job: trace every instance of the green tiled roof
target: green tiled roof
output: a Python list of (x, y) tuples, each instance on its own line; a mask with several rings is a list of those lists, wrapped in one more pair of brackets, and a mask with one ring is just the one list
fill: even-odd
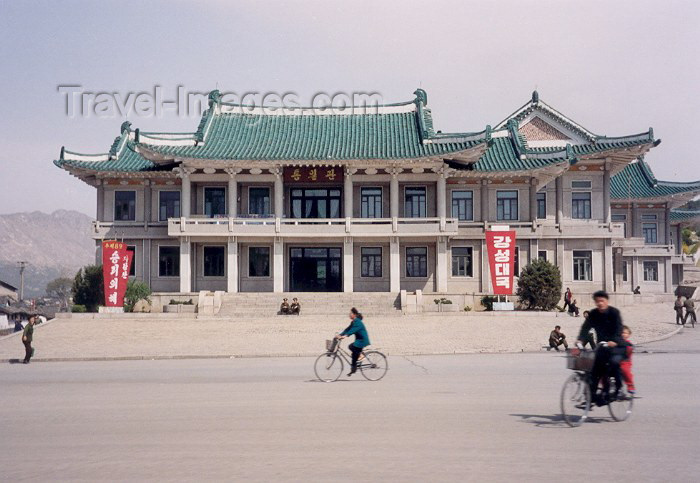
[[(105, 158), (104, 160), (89, 160), (90, 155), (86, 155), (63, 150), (61, 158), (54, 161), (55, 165), (62, 168), (75, 168), (94, 171), (134, 172), (159, 170), (164, 168), (148, 160), (135, 151), (135, 146), (133, 142), (125, 141), (123, 148), (118, 152), (112, 152), (100, 155), (93, 155), (96, 157), (101, 156)], [(121, 143), (122, 136), (116, 138), (113, 148)]]
[(686, 182), (677, 182), (661, 181), (656, 179), (651, 169), (643, 159), (638, 160), (638, 161), (627, 166), (620, 172), (611, 178), (611, 197), (614, 199), (631, 199), (660, 198), (685, 193), (700, 192), (700, 181)]
[(678, 222), (691, 221), (695, 219), (700, 219), (700, 210), (671, 210), (670, 221), (673, 222)]

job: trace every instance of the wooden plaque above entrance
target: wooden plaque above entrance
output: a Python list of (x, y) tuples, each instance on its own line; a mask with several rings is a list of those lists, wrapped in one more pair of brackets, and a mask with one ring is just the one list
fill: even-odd
[(341, 183), (343, 180), (344, 172), (342, 167), (284, 167), (284, 182), (288, 184), (303, 183)]

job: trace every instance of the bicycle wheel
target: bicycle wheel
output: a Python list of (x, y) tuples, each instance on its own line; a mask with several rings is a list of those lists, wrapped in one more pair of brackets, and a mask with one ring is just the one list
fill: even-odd
[(340, 377), (343, 371), (343, 362), (341, 357), (334, 353), (327, 352), (320, 355), (315, 361), (314, 368), (315, 373), (318, 379), (323, 382), (334, 382)]
[(562, 415), (566, 424), (572, 427), (579, 427), (586, 419), (590, 409), (591, 401), (590, 388), (588, 382), (578, 373), (573, 373), (566, 381), (562, 389), (560, 402)]
[(388, 362), (386, 356), (380, 352), (376, 351), (369, 351), (364, 353), (365, 357), (361, 362), (359, 367), (362, 374), (367, 380), (373, 381), (377, 381), (383, 378), (388, 369)]
[(629, 394), (624, 384), (623, 383), (617, 395), (615, 389), (615, 379), (610, 377), (610, 388), (608, 396), (608, 409), (611, 416), (615, 421), (625, 421), (632, 414), (633, 400), (633, 396)]

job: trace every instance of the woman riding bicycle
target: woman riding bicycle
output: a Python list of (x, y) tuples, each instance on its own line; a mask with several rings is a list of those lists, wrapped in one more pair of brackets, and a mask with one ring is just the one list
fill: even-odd
[(348, 347), (352, 353), (352, 361), (351, 370), (348, 376), (350, 376), (356, 372), (357, 368), (357, 363), (364, 348), (371, 344), (370, 343), (368, 333), (362, 319), (362, 314), (354, 307), (350, 309), (349, 317), (352, 323), (335, 338), (341, 339), (354, 334), (355, 336), (355, 341), (348, 346)]

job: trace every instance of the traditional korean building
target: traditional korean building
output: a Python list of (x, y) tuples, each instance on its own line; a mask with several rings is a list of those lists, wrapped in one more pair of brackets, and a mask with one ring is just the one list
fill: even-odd
[[(538, 94), (497, 125), (477, 132), (444, 133), (435, 129), (425, 90), (418, 89), (413, 100), (362, 111), (322, 112), (302, 108), (279, 111), (223, 103), (217, 90), (210, 94), (209, 107), (194, 133), (141, 132), (126, 121), (107, 154), (89, 155), (63, 150), (55, 164), (97, 189), (97, 219), (94, 225), (94, 239), (123, 238), (135, 252), (134, 277), (146, 281), (154, 292), (226, 291), (231, 292), (383, 292), (490, 293), (490, 285), (484, 233), (490, 226), (506, 224), (517, 231), (517, 267), (536, 257), (545, 258), (561, 267), (564, 284), (580, 294), (600, 289), (630, 291), (651, 258), (659, 262), (658, 280), (642, 285), (656, 292), (670, 292), (677, 245), (670, 233), (670, 214), (680, 201), (700, 192), (700, 183), (658, 183), (642, 159), (658, 142), (651, 130), (616, 138), (594, 134), (540, 100)], [(644, 224), (652, 212), (657, 215), (657, 239), (641, 237), (651, 229)], [(625, 191), (626, 179), (633, 178), (634, 189)]]

